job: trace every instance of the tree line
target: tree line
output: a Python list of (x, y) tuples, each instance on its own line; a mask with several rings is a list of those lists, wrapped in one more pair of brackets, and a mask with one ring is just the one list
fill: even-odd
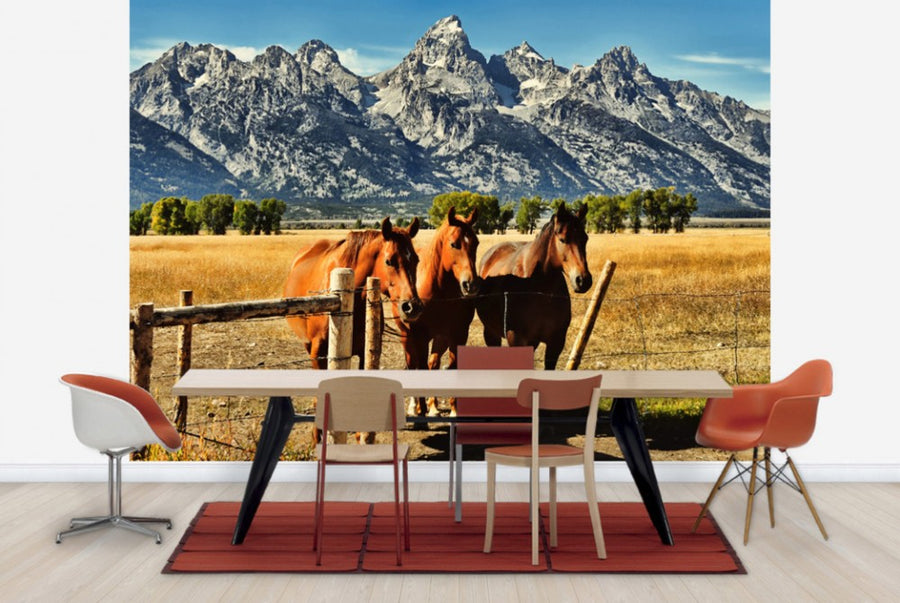
[[(532, 234), (547, 211), (555, 212), (561, 204), (575, 211), (586, 205), (586, 231), (598, 233), (611, 233), (629, 230), (638, 233), (644, 227), (655, 233), (683, 232), (698, 206), (697, 199), (690, 193), (681, 196), (672, 186), (654, 189), (637, 189), (626, 195), (587, 195), (569, 202), (562, 198), (546, 200), (539, 196), (522, 197), (517, 204), (512, 201), (502, 204), (496, 196), (463, 191), (444, 193), (434, 197), (422, 225), (435, 227), (441, 223), (451, 207), (465, 216), (474, 209), (478, 209), (478, 218), (474, 226), (478, 234), (505, 233), (510, 223), (514, 221), (517, 231)], [(209, 194), (197, 201), (174, 197), (164, 197), (153, 203), (146, 203), (131, 212), (130, 231), (132, 235), (144, 235), (151, 229), (158, 234), (198, 234), (203, 227), (209, 234), (224, 234), (231, 225), (244, 234), (278, 234), (281, 230), (281, 220), (286, 208), (285, 202), (274, 198), (263, 199), (259, 204), (249, 200), (236, 200), (227, 194)], [(397, 226), (409, 224), (409, 219), (400, 217), (394, 221)], [(357, 229), (365, 227), (358, 217), (354, 225)]]
[(280, 234), (282, 217), (287, 207), (285, 202), (274, 198), (263, 199), (259, 204), (251, 200), (235, 200), (232, 195), (222, 194), (208, 194), (197, 201), (175, 197), (166, 197), (153, 202), (143, 203), (140, 208), (130, 212), (130, 235), (145, 235), (151, 228), (156, 234), (169, 235), (197, 235), (204, 227), (207, 233), (217, 235), (224, 235), (229, 227), (234, 226), (242, 234)]
[[(636, 233), (645, 227), (656, 233), (683, 232), (698, 206), (697, 199), (690, 193), (683, 195), (677, 193), (673, 187), (662, 187), (657, 189), (635, 190), (627, 195), (589, 195), (573, 200), (569, 207), (575, 212), (583, 205), (587, 205), (586, 220), (586, 231), (598, 233), (613, 233), (629, 229)], [(567, 206), (567, 201), (562, 198), (546, 200), (539, 196), (521, 197), (517, 209), (513, 201), (500, 206), (498, 198), (465, 191), (442, 194), (435, 197), (428, 214), (432, 224), (440, 224), (450, 207), (455, 207), (457, 211), (466, 214), (473, 208), (478, 208), (478, 219), (475, 226), (479, 233), (504, 233), (509, 222), (514, 219), (517, 230), (522, 233), (532, 234), (541, 219), (550, 209), (554, 213), (560, 205)]]

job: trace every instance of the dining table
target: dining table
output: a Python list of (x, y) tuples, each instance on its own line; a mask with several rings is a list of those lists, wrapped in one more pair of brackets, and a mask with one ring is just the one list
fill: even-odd
[[(310, 420), (310, 415), (296, 414), (291, 397), (316, 396), (320, 381), (341, 376), (376, 376), (399, 381), (406, 397), (515, 397), (519, 383), (526, 378), (562, 380), (602, 375), (601, 397), (612, 398), (608, 421), (652, 523), (664, 545), (674, 544), (666, 512), (640, 420), (636, 400), (640, 398), (727, 398), (732, 396), (732, 388), (717, 371), (709, 370), (599, 370), (551, 371), (535, 369), (513, 370), (472, 370), (333, 369), (323, 370), (299, 369), (190, 369), (172, 387), (172, 395), (213, 397), (231, 396), (268, 397), (268, 404), (232, 539), (234, 546), (243, 543), (290, 433), (296, 423)], [(433, 422), (454, 422), (457, 417), (428, 417)]]

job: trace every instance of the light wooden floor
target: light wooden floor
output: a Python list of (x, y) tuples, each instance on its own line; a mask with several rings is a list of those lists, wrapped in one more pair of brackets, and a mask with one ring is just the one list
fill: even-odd
[[(900, 484), (811, 483), (809, 487), (831, 539), (823, 541), (799, 493), (782, 486), (776, 490), (776, 529), (769, 528), (764, 497), (757, 501), (749, 546), (741, 544), (745, 494), (738, 484), (722, 490), (711, 510), (749, 572), (742, 576), (690, 575), (400, 575), (161, 575), (160, 570), (202, 501), (241, 499), (243, 484), (126, 483), (124, 493), (126, 514), (171, 516), (174, 530), (163, 532), (163, 543), (122, 530), (108, 530), (75, 536), (55, 545), (55, 535), (75, 515), (101, 514), (106, 508), (105, 484), (0, 483), (0, 601), (185, 601), (193, 603), (209, 601), (495, 601), (749, 601), (900, 601)], [(389, 485), (329, 484), (328, 498), (344, 500), (386, 500), (392, 496)], [(660, 484), (665, 501), (704, 501), (709, 484), (665, 484)], [(311, 500), (315, 489), (312, 484), (272, 483), (266, 500)], [(632, 483), (598, 484), (600, 500), (639, 500)], [(446, 496), (445, 483), (412, 483), (410, 496), (416, 500), (439, 500)], [(499, 500), (527, 500), (526, 484), (499, 484)], [(577, 485), (561, 484), (560, 500), (582, 500)], [(466, 484), (469, 501), (483, 498), (485, 488), (479, 484)]]

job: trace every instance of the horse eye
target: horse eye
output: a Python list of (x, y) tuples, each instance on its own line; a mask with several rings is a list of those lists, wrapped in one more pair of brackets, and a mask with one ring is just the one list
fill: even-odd
[(398, 262), (396, 258), (397, 257), (392, 256), (390, 257), (385, 259), (385, 264), (389, 266), (390, 267), (395, 268), (398, 266)]
[(450, 243), (451, 247), (455, 249), (461, 249), (461, 242), (457, 240)]

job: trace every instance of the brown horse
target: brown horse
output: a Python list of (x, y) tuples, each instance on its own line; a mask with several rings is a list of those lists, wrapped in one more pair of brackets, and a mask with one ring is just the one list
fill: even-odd
[[(413, 323), (421, 314), (423, 306), (416, 288), (416, 272), (419, 259), (411, 241), (419, 229), (418, 218), (414, 218), (407, 229), (393, 227), (388, 217), (382, 221), (380, 230), (353, 231), (340, 241), (320, 240), (299, 252), (294, 259), (284, 289), (284, 297), (297, 297), (324, 293), (328, 289), (331, 270), (344, 267), (353, 269), (356, 296), (354, 301), (352, 354), (358, 355), (361, 369), (364, 363), (365, 309), (365, 285), (367, 277), (374, 276), (380, 279), (382, 293), (396, 304), (396, 311), (403, 319)], [(304, 342), (314, 369), (327, 368), (328, 317), (323, 315), (289, 317), (287, 321), (292, 329)]]
[(476, 309), (484, 327), (484, 338), (487, 345), (498, 346), (504, 336), (510, 346), (545, 344), (545, 369), (553, 370), (565, 344), (567, 331), (571, 318), (571, 303), (566, 280), (577, 294), (585, 292), (592, 286), (592, 277), (587, 264), (586, 253), (587, 236), (584, 221), (587, 206), (582, 206), (575, 215), (562, 205), (531, 242), (504, 242), (490, 247), (480, 261), (479, 273), (483, 280), (481, 293), (476, 301)]
[[(445, 220), (435, 233), (430, 245), (419, 251), (420, 261), (417, 272), (417, 289), (424, 305), (421, 315), (413, 322), (398, 318), (396, 322), (405, 354), (407, 369), (439, 369), (443, 353), (449, 352), (449, 369), (455, 368), (457, 347), (467, 342), (470, 323), (474, 317), (475, 309), (472, 296), (477, 293), (480, 281), (476, 268), (477, 236), (473, 228), (478, 212), (474, 208), (467, 218), (458, 216), (452, 206)], [(416, 412), (422, 416), (426, 413), (424, 400), (417, 400)], [(428, 414), (436, 414), (433, 398), (428, 401)]]

